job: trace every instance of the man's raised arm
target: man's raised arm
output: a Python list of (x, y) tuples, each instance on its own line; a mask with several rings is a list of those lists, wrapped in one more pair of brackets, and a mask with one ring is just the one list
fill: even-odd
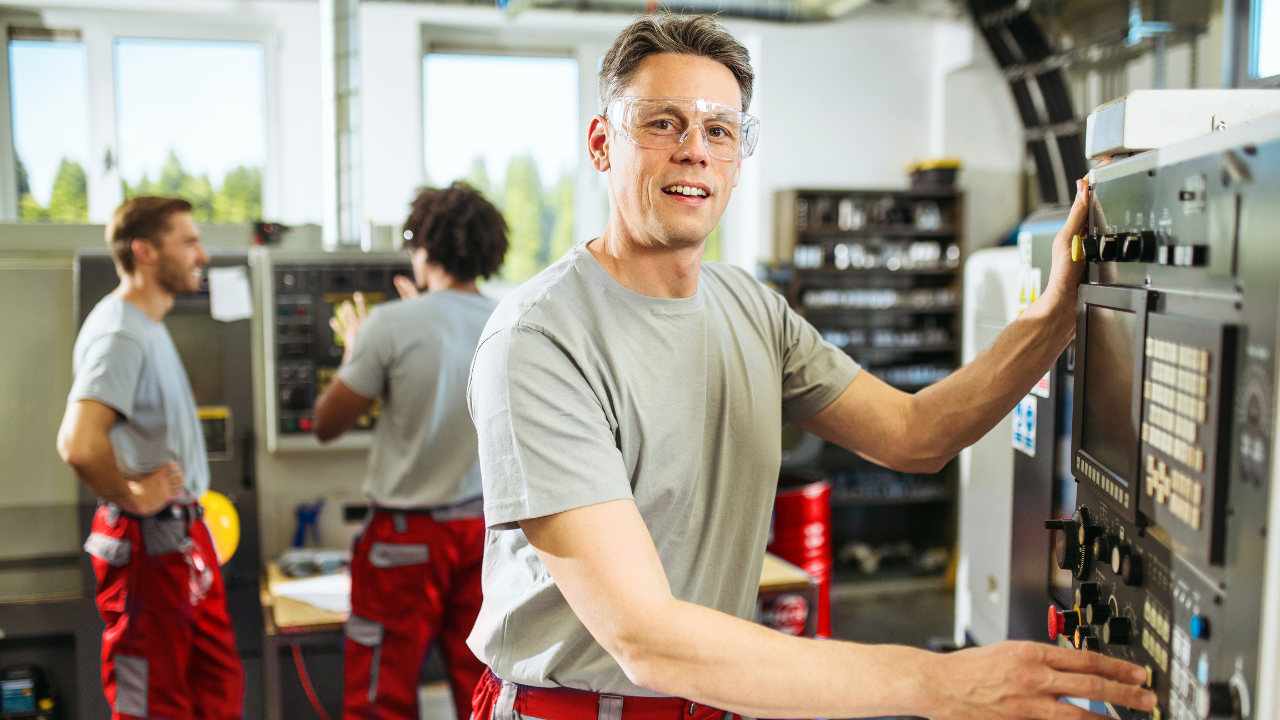
[(1088, 185), (1082, 179), (1067, 221), (1054, 240), (1052, 270), (1044, 293), (1001, 333), (994, 344), (947, 378), (912, 395), (898, 390), (867, 373), (861, 373), (832, 404), (796, 425), (880, 464), (905, 472), (936, 472), (961, 450), (977, 441), (1018, 404), (1032, 386), (1050, 369), (1074, 337), (1076, 300), (1084, 263), (1071, 258), (1071, 239), (1085, 228), (1088, 209)]
[(1143, 669), (1105, 656), (1031, 643), (1006, 643), (944, 655), (893, 645), (868, 645), (797, 638), (673, 597), (653, 541), (632, 500), (615, 500), (520, 522), (521, 528), (578, 618), (633, 682), (649, 689), (750, 717), (858, 717), (910, 715), (952, 720), (984, 718), (1041, 718), (1047, 720), (1082, 720), (1101, 717), (1057, 700), (1063, 696), (1085, 697), (1144, 710), (1150, 710), (1155, 695), (1136, 686), (1146, 678)]

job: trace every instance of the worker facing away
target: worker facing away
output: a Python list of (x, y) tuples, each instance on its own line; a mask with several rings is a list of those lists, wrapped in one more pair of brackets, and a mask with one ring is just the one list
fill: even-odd
[(1015, 641), (943, 655), (905, 647), (797, 638), (750, 623), (775, 491), (783, 425), (790, 422), (880, 464), (906, 472), (934, 472), (1011, 411), (1072, 340), (1081, 263), (1071, 262), (1069, 240), (1085, 221), (1087, 192), (1082, 186), (1065, 228), (1056, 240), (1047, 290), (976, 361), (914, 396), (898, 391), (867, 373), (752, 276), (728, 265), (702, 261), (705, 237), (715, 228), (762, 129), (748, 110), (754, 80), (746, 49), (709, 17), (656, 14), (639, 18), (620, 34), (602, 62), (599, 84), (602, 111), (590, 124), (586, 146), (595, 169), (606, 174), (611, 209), (605, 229), (504, 299), (483, 331), (470, 380), (470, 406), (479, 436), (487, 530), (483, 605), (469, 644), (490, 669), (473, 699), (474, 719), (707, 720), (727, 712), (746, 716), (799, 718), (893, 716), (1078, 720), (1096, 716), (1059, 700), (1072, 695), (1150, 711), (1154, 699), (1142, 668), (1097, 654)]
[(187, 200), (143, 196), (126, 201), (113, 214), (105, 232), (121, 284), (87, 315), (74, 345), (74, 380), (56, 443), (60, 454), (82, 483), (101, 499), (84, 549), (90, 554), (97, 581), (96, 603), (104, 622), (102, 669), (104, 689), (115, 718), (231, 719), (243, 717), (244, 675), (235, 648), (216, 551), (196, 501), (209, 487), (209, 467), (194, 395), (164, 319), (177, 296), (196, 292), (207, 258)]
[(484, 668), (465, 643), (480, 607), (484, 528), (476, 432), (467, 410), (465, 395), (468, 371), (480, 334), (496, 303), (480, 294), (475, 281), (499, 271), (507, 249), (506, 226), (500, 212), (471, 187), (458, 182), (446, 189), (421, 191), (404, 226), (404, 245), (411, 255), (414, 279), (395, 278), (403, 301), (387, 303), (368, 312), (361, 296), (341, 307), (332, 324), (346, 350), (336, 379), (317, 400), (314, 411), (316, 437), (326, 442), (344, 433), (380, 399), (383, 409), (374, 430), (364, 491), (371, 504), (365, 526), (352, 542), (352, 613), (346, 625), (344, 715), (348, 720), (385, 719), (418, 720), (418, 681), (430, 644), (439, 641), (459, 719), (470, 716), (470, 700)]

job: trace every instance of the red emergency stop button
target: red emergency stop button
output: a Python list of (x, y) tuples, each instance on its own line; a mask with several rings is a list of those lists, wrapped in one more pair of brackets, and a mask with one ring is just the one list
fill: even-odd
[(299, 428), (304, 431), (310, 431), (312, 428), (312, 422), (311, 418), (303, 418), (299, 420)]
[(1048, 632), (1050, 640), (1056, 640), (1059, 635), (1068, 635), (1074, 632), (1080, 624), (1080, 613), (1076, 610), (1071, 610), (1064, 612), (1058, 611), (1056, 607), (1051, 605), (1048, 610)]

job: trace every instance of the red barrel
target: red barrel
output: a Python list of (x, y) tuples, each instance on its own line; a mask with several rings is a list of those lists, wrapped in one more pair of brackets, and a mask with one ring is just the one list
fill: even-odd
[(824, 480), (797, 485), (789, 485), (785, 477), (776, 495), (772, 536), (768, 551), (797, 566), (810, 575), (819, 586), (817, 637), (827, 638), (832, 637), (830, 598), (833, 564), (831, 498), (831, 485)]

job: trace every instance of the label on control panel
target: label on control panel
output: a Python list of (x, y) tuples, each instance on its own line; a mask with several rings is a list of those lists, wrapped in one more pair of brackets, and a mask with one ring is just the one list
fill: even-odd
[(1012, 444), (1014, 448), (1031, 457), (1035, 456), (1036, 417), (1037, 399), (1034, 395), (1027, 395), (1015, 408), (1013, 412), (1013, 427)]

